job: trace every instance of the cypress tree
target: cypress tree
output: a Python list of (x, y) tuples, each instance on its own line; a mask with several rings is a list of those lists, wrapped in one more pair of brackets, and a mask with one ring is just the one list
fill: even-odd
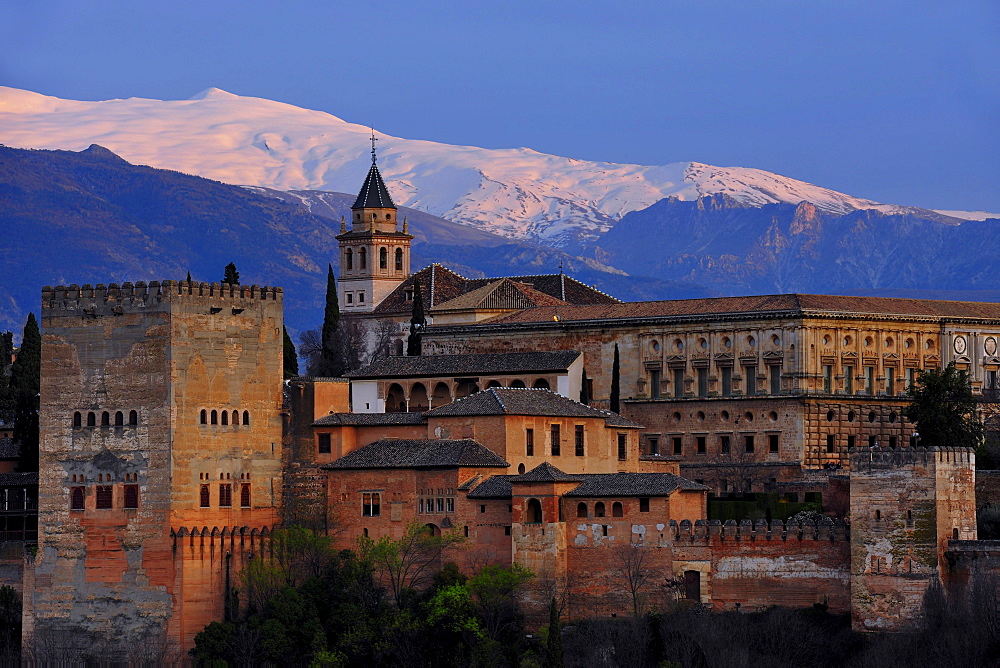
[(11, 359), (13, 352), (13, 332), (7, 331), (0, 334), (0, 422), (8, 422), (13, 418), (14, 401), (10, 386), (11, 364)]
[(610, 406), (610, 410), (616, 413), (620, 413), (620, 357), (618, 344), (616, 343), (614, 349), (611, 383)]
[(557, 607), (555, 598), (553, 597), (550, 602), (549, 620), (548, 639), (547, 643), (548, 665), (551, 668), (560, 668), (564, 665), (563, 648), (561, 634), (561, 627), (559, 619), (559, 612)]
[(298, 362), (296, 350), (294, 345), (288, 334), (287, 330), (283, 325), (283, 369), (284, 377), (287, 379), (298, 375)]
[(340, 339), (339, 334), (340, 314), (336, 283), (332, 265), (328, 264), (327, 287), (321, 345), (321, 357), (318, 372), (320, 376), (340, 376), (343, 372), (345, 367), (340, 352)]
[(225, 268), (225, 274), (223, 279), (223, 283), (227, 283), (233, 285), (240, 285), (239, 274), (234, 263), (230, 262)]
[(192, 281), (192, 279), (190, 271), (187, 272), (186, 282), (191, 283)]
[(19, 465), (21, 471), (38, 471), (39, 424), (38, 419), (38, 396), (40, 389), (40, 359), (41, 347), (40, 334), (36, 318), (33, 313), (29, 313), (23, 332), (21, 346), (11, 371), (10, 388), (14, 398), (14, 440), (21, 444), (21, 459)]
[(415, 278), (413, 283), (414, 297), (411, 319), (410, 321), (411, 325), (410, 333), (407, 340), (407, 356), (419, 356), (421, 353), (421, 335), (420, 331), (426, 324), (422, 295), (420, 287), (419, 279)]

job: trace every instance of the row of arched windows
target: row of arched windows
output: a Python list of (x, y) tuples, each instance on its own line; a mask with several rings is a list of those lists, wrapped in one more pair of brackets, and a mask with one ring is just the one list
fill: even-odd
[[(395, 271), (403, 271), (404, 263), (404, 254), (402, 248), (397, 248), (394, 252), (394, 265)], [(388, 269), (389, 253), (386, 247), (379, 248), (379, 269)], [(359, 269), (363, 270), (367, 269), (367, 248), (361, 247), (357, 252)], [(354, 269), (354, 251), (349, 248), (345, 250), (345, 266), (346, 270), (350, 271)]]
[[(99, 414), (93, 411), (87, 412), (85, 419), (83, 413), (79, 411), (75, 412), (73, 416), (73, 427), (77, 428), (98, 426), (98, 418), (100, 421), (99, 426), (104, 427), (111, 427), (113, 418), (113, 426), (118, 427), (128, 426), (133, 427), (138, 425), (138, 414), (136, 410), (131, 410), (128, 414), (128, 423), (125, 422), (126, 417), (123, 411), (117, 411), (113, 415), (108, 411), (104, 411)], [(84, 426), (84, 419), (87, 421)]]
[[(602, 502), (598, 502), (594, 504), (593, 515), (594, 518), (602, 518), (606, 516), (606, 505)], [(623, 503), (615, 501), (612, 505), (611, 516), (618, 518), (623, 517)], [(577, 507), (577, 518), (588, 518), (588, 503), (580, 502)]]
[(203, 409), (200, 411), (199, 424), (204, 425), (218, 425), (227, 426), (231, 424), (235, 426), (250, 426), (250, 416), (249, 411), (243, 410), (241, 424), (241, 413), (237, 410), (211, 410)]

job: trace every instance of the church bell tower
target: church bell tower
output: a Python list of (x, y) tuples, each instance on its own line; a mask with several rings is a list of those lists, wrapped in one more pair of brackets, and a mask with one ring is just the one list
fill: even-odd
[(338, 290), (339, 305), (342, 313), (369, 313), (410, 274), (410, 243), (413, 238), (408, 232), (405, 220), (400, 232), (397, 211), (377, 166), (375, 146), (377, 139), (372, 133), (372, 166), (351, 209), (351, 230), (347, 229), (346, 222), (342, 219), (341, 232), (337, 237), (340, 252)]

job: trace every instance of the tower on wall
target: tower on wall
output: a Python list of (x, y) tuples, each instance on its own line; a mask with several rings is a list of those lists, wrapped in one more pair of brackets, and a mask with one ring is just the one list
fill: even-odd
[(207, 623), (223, 619), (228, 584), (235, 587), (238, 568), (256, 552), (275, 525), (281, 500), (282, 374), (282, 292), (279, 288), (167, 281), (45, 288), (42, 294), (42, 361), (40, 411), (39, 551), (32, 570), (31, 596), (25, 595), (25, 637), (39, 647), (69, 643), (82, 652), (100, 648), (102, 660), (129, 660), (131, 652), (164, 640), (178, 650), (187, 649)]
[(410, 242), (413, 237), (409, 234), (405, 222), (400, 232), (396, 209), (377, 166), (373, 135), (372, 166), (352, 207), (351, 230), (347, 230), (346, 223), (342, 221), (341, 232), (337, 237), (340, 255), (339, 262), (338, 301), (342, 313), (369, 313), (410, 274)]

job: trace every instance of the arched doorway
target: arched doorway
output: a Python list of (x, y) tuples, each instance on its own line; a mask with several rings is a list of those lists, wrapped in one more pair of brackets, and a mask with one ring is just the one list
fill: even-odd
[(533, 384), (532, 388), (539, 389), (550, 389), (550, 386), (547, 380), (543, 378), (538, 378)]
[(441, 531), (437, 524), (429, 523), (424, 526), (427, 531), (429, 536), (435, 537), (441, 535)]
[(385, 412), (389, 413), (400, 412), (406, 412), (405, 396), (402, 387), (396, 383), (392, 383), (389, 387), (386, 393), (385, 406)]
[(438, 382), (435, 387), (432, 398), (433, 402), (433, 407), (439, 407), (451, 403), (451, 395), (447, 384), (443, 382)]
[(409, 412), (422, 412), (428, 410), (429, 406), (427, 392), (425, 386), (421, 383), (415, 383), (411, 388), (410, 393)]
[(538, 524), (542, 523), (543, 519), (541, 503), (538, 499), (532, 498), (527, 502), (526, 517), (527, 523), (531, 523)]

